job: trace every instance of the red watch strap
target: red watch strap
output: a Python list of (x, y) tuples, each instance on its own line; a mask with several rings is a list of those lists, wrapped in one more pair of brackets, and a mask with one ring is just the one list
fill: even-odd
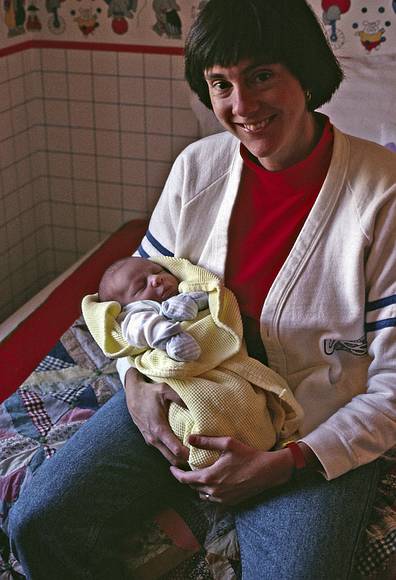
[(294, 462), (296, 470), (306, 467), (306, 462), (305, 457), (298, 443), (294, 442), (290, 442), (284, 447), (287, 447), (290, 451), (293, 457)]

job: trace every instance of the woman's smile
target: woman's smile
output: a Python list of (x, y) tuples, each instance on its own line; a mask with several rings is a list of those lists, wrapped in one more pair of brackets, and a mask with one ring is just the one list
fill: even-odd
[(272, 115), (260, 121), (244, 123), (237, 123), (235, 124), (241, 127), (248, 133), (255, 134), (262, 133), (271, 123), (274, 120), (276, 115)]

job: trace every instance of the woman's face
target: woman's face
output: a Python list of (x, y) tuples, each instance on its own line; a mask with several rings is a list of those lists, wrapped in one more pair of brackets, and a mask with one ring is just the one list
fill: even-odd
[(266, 169), (273, 171), (284, 169), (305, 158), (313, 148), (315, 137), (315, 123), (313, 115), (307, 110), (305, 94), (298, 80), (281, 64), (259, 64), (251, 60), (242, 60), (237, 65), (227, 68), (216, 65), (204, 73), (209, 87), (209, 92), (214, 113), (221, 124), (241, 141)]

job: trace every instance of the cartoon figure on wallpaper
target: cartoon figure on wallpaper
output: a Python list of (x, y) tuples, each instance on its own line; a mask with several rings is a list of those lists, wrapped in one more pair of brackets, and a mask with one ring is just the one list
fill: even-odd
[(25, 21), (26, 17), (25, 4), (25, 0), (4, 0), (4, 13), (5, 11), (4, 21), (8, 29), (8, 37), (11, 38), (21, 34), (25, 33)]
[(137, 10), (138, 4), (138, 0), (105, 0), (108, 6), (107, 16), (112, 17), (120, 17), (120, 16), (132, 19), (134, 16), (134, 14)]
[[(356, 31), (355, 35), (359, 37), (361, 43), (365, 49), (366, 53), (371, 53), (373, 50), (378, 51), (382, 43), (386, 41), (386, 37), (384, 34), (387, 28), (391, 26), (391, 21), (386, 18), (386, 11), (384, 5), (375, 6), (375, 13), (366, 6), (363, 6), (361, 10), (362, 14), (371, 19), (369, 20), (365, 19), (360, 24), (357, 20), (352, 24), (352, 28)], [(385, 20), (376, 19), (378, 14), (381, 16), (385, 16)]]
[(36, 31), (40, 31), (42, 27), (42, 25), (38, 17), (38, 13), (39, 9), (33, 2), (31, 2), (28, 7), (27, 12), (28, 10), (28, 16), (26, 24), (26, 29), (29, 31), (35, 32)]
[(345, 34), (337, 27), (336, 23), (341, 19), (341, 15), (349, 11), (351, 4), (351, 0), (322, 0), (323, 17), (323, 21), (325, 25), (330, 27), (329, 38), (333, 48), (339, 49), (345, 42)]
[[(74, 20), (77, 24), (80, 30), (83, 34), (85, 36), (91, 35), (98, 26), (99, 28), (99, 24), (97, 21), (98, 16), (97, 13), (94, 13), (91, 8), (79, 8), (79, 15), (75, 16), (75, 11), (71, 11), (71, 15), (74, 16)], [(100, 12), (100, 9), (97, 9), (97, 12)]]
[(380, 22), (378, 21), (374, 22), (370, 22), (364, 21), (362, 24), (364, 28), (354, 33), (359, 36), (362, 45), (363, 45), (367, 52), (371, 52), (373, 49), (378, 50), (381, 43), (385, 41), (383, 34), (386, 30), (383, 28), (379, 28)]
[(62, 0), (46, 0), (46, 7), (47, 11), (50, 15), (48, 22), (48, 27), (50, 31), (54, 34), (62, 34), (65, 30), (66, 27), (64, 19), (59, 15), (59, 11), (61, 4)]
[(121, 35), (127, 32), (129, 27), (127, 19), (133, 19), (138, 7), (138, 0), (105, 0), (108, 6), (108, 10), (107, 13), (108, 17), (112, 18), (112, 29), (114, 33)]
[(177, 11), (180, 11), (180, 7), (175, 0), (154, 0), (152, 5), (156, 18), (156, 22), (152, 27), (155, 32), (160, 36), (166, 35), (168, 38), (179, 39), (182, 37), (182, 24)]

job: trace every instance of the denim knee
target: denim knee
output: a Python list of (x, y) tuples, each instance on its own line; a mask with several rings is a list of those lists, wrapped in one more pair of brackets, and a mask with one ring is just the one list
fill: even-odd
[(45, 510), (39, 512), (38, 510), (30, 510), (29, 507), (17, 501), (9, 513), (7, 524), (7, 532), (10, 539), (11, 550), (17, 559), (23, 566), (26, 551), (37, 551), (36, 542), (41, 542), (44, 535), (41, 530), (41, 525), (45, 516)]
[(61, 513), (65, 509), (51, 499), (46, 503), (41, 496), (41, 502), (32, 502), (30, 497), (21, 497), (10, 511), (7, 525), (11, 549), (23, 569), (27, 579), (44, 580), (51, 578), (57, 578), (57, 580), (75, 580), (90, 577), (87, 568), (88, 544), (91, 538), (89, 533), (84, 534), (86, 543), (79, 538), (74, 536), (72, 523), (69, 518), (62, 518)]

